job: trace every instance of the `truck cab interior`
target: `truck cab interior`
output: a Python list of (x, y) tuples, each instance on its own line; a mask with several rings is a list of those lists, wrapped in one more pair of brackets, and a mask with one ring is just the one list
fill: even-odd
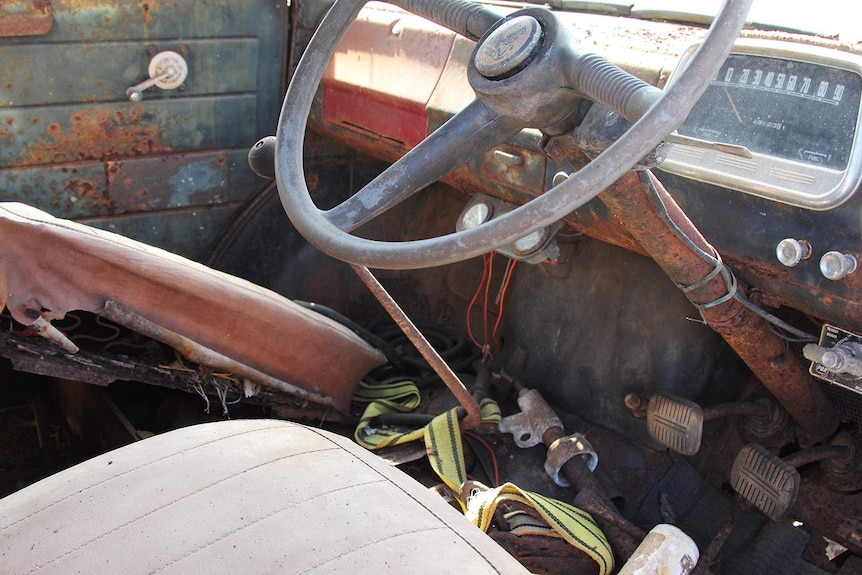
[(17, 0), (0, 4), (0, 364), (0, 553), (9, 572), (341, 572), (851, 574), (862, 572), (862, 290), (860, 281), (862, 181), (862, 33), (841, 1), (812, 7), (757, 0), (728, 0), (695, 7), (680, 1), (257, 0), (239, 3), (222, 0)]

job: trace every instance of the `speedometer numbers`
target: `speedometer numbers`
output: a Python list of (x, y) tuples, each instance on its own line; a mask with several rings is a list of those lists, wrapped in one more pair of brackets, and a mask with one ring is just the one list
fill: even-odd
[[(681, 135), (747, 147), (755, 156), (750, 159), (734, 157), (718, 151), (698, 150), (682, 145), (676, 145), (662, 169), (692, 178), (795, 205), (820, 210), (836, 207), (854, 192), (862, 176), (858, 128), (862, 80), (860, 59), (856, 56), (813, 47), (773, 42), (752, 42), (737, 45), (708, 89), (678, 131)], [(690, 50), (683, 58), (682, 66), (691, 55)]]

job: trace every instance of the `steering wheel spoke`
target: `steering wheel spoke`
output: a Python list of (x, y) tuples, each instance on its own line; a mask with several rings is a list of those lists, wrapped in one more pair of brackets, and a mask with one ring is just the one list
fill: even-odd
[(356, 194), (338, 206), (323, 213), (327, 220), (341, 230), (350, 231), (391, 208), (465, 163), (469, 159), (506, 141), (519, 132), (522, 126), (513, 120), (502, 117), (477, 99), (450, 119), (372, 181)]
[[(570, 29), (547, 10), (535, 7), (517, 11), (500, 20), (491, 9), (465, 0), (392, 0), (396, 4), (443, 25), (469, 38), (481, 37), (466, 72), (478, 99), (342, 205), (324, 213), (313, 204), (304, 180), (302, 154), (307, 118), (323, 72), (345, 30), (366, 0), (337, 0), (324, 18), (300, 60), (284, 100), (276, 143), (276, 177), (283, 206), (297, 230), (318, 248), (337, 259), (374, 268), (401, 269), (429, 267), (457, 262), (510, 244), (524, 236), (557, 221), (584, 204), (623, 175), (684, 120), (723, 64), (744, 22), (752, 0), (726, 0), (690, 64), (664, 92), (646, 84), (598, 56), (579, 52)], [(586, 97), (617, 112), (634, 124), (625, 134), (575, 175), (524, 205), (476, 227), (433, 238), (400, 242), (375, 241), (351, 235), (349, 231), (388, 209), (464, 163), (465, 159), (501, 143), (524, 127), (571, 129), (570, 116), (578, 99)]]
[(481, 37), (498, 21), (506, 14), (493, 7), (466, 0), (438, 0), (430, 2), (423, 0), (391, 0), (390, 3), (421, 16), (471, 40), (477, 40)]

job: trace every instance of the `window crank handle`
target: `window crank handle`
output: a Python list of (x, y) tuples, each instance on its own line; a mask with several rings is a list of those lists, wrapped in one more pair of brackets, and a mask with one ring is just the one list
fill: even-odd
[(139, 103), (143, 97), (143, 92), (153, 86), (157, 86), (164, 90), (172, 90), (180, 87), (186, 80), (188, 73), (188, 66), (182, 55), (172, 51), (164, 51), (154, 55), (148, 66), (148, 72), (149, 78), (125, 90), (125, 94), (132, 103)]

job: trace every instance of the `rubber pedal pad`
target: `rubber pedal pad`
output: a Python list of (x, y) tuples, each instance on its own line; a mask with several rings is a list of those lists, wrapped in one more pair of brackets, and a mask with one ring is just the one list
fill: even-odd
[(736, 457), (730, 475), (731, 486), (740, 496), (773, 520), (782, 519), (795, 500), (799, 489), (800, 479), (798, 471), (792, 466), (759, 444), (752, 443), (745, 446)]
[(653, 395), (649, 401), (647, 411), (647, 429), (653, 440), (665, 447), (683, 455), (693, 455), (697, 453), (701, 445), (704, 417), (702, 408), (690, 400), (662, 395)]

